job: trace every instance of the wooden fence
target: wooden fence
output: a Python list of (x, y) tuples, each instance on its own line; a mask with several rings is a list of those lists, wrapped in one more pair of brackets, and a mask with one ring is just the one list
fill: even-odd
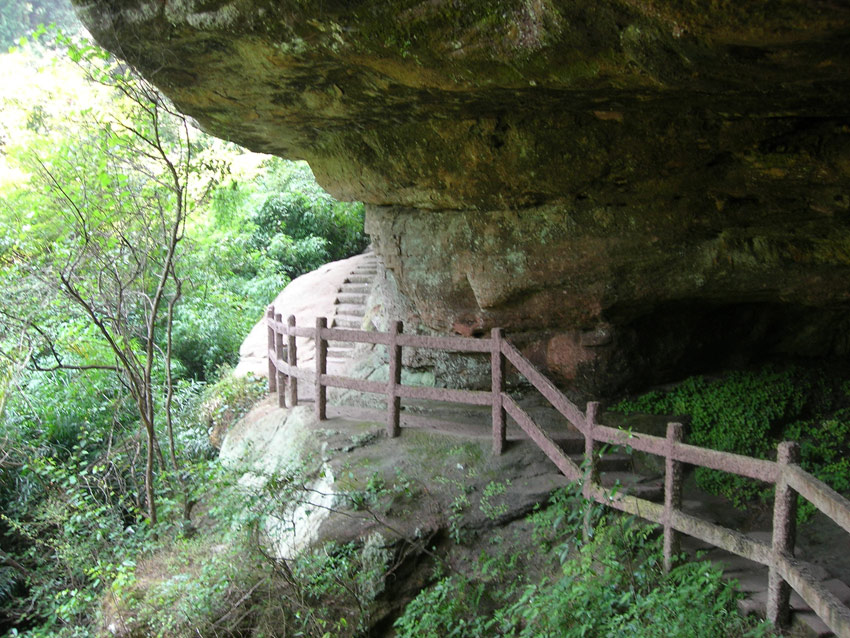
[[(389, 437), (400, 435), (400, 399), (405, 398), (426, 399), (492, 407), (493, 454), (502, 454), (506, 440), (506, 416), (510, 416), (569, 480), (582, 481), (583, 496), (612, 508), (641, 517), (662, 526), (664, 538), (664, 565), (669, 569), (679, 548), (679, 535), (683, 533), (768, 567), (767, 618), (780, 628), (788, 623), (790, 613), (789, 592), (793, 588), (831, 630), (841, 638), (850, 638), (850, 609), (811, 574), (810, 566), (794, 558), (797, 495), (801, 496), (850, 534), (850, 501), (798, 466), (799, 450), (797, 443), (784, 442), (779, 445), (775, 462), (683, 444), (681, 424), (669, 423), (665, 437), (629, 432), (597, 423), (598, 403), (588, 403), (584, 413), (503, 337), (501, 329), (493, 329), (490, 338), (439, 337), (403, 334), (402, 322), (392, 322), (388, 333), (328, 328), (326, 318), (318, 317), (314, 327), (297, 327), (294, 315), (285, 322), (272, 306), (267, 313), (269, 356), (269, 391), (278, 393), (280, 405), (298, 405), (298, 381), (315, 384), (315, 414), (320, 421), (327, 418), (326, 388), (337, 387), (387, 396), (386, 425)], [(772, 540), (770, 544), (682, 512), (682, 464), (723, 471), (775, 485)], [(409, 386), (401, 384), (402, 347), (426, 348), (458, 352), (490, 354), (492, 383), (490, 392)], [(601, 486), (598, 474), (599, 448), (603, 445), (621, 446), (665, 458), (664, 500), (663, 505)], [(585, 437), (584, 462), (580, 468), (505, 390), (505, 370), (507, 361), (521, 374)], [(327, 375), (327, 350), (328, 340), (386, 345), (389, 353), (389, 377), (387, 383)], [(296, 336), (315, 340), (315, 371), (297, 367)]]

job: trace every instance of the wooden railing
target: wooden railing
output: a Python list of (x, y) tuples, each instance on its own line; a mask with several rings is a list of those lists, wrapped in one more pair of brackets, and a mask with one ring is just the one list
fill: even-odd
[[(788, 624), (790, 589), (794, 589), (824, 623), (840, 638), (850, 638), (850, 609), (811, 575), (809, 566), (794, 558), (797, 495), (801, 496), (850, 534), (850, 501), (799, 467), (799, 448), (795, 442), (779, 443), (776, 462), (703, 448), (682, 443), (682, 424), (669, 423), (665, 438), (630, 432), (597, 423), (598, 403), (588, 403), (584, 413), (494, 328), (489, 338), (437, 337), (403, 334), (402, 322), (392, 322), (388, 333), (328, 328), (326, 318), (316, 318), (315, 327), (298, 327), (293, 315), (285, 322), (272, 306), (267, 313), (269, 353), (269, 391), (278, 393), (281, 406), (298, 404), (298, 381), (311, 382), (315, 388), (315, 409), (318, 420), (327, 418), (326, 388), (333, 387), (387, 395), (386, 426), (389, 437), (400, 435), (400, 399), (405, 398), (426, 399), (492, 407), (493, 452), (501, 455), (506, 441), (506, 416), (510, 416), (569, 480), (581, 481), (584, 497), (661, 525), (664, 537), (664, 566), (668, 570), (679, 551), (679, 536), (683, 533), (768, 567), (767, 618), (777, 626)], [(723, 471), (775, 485), (772, 540), (770, 544), (682, 512), (682, 464), (687, 464)], [(488, 392), (402, 385), (401, 380), (402, 347), (426, 348), (469, 353), (490, 353), (492, 389)], [(599, 449), (603, 445), (623, 446), (665, 459), (664, 503), (660, 504), (600, 485), (598, 473)], [(583, 466), (578, 466), (505, 390), (506, 361), (525, 377), (586, 439)], [(327, 345), (329, 340), (386, 345), (389, 353), (389, 377), (387, 383), (327, 375)], [(315, 371), (297, 367), (296, 336), (315, 339)]]

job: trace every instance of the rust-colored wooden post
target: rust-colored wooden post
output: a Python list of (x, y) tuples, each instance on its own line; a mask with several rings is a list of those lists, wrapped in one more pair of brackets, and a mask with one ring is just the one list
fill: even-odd
[(672, 527), (673, 513), (681, 509), (682, 499), (682, 464), (672, 458), (675, 444), (681, 442), (683, 437), (683, 427), (681, 423), (668, 423), (666, 435), (665, 470), (663, 527), (664, 531), (663, 548), (663, 565), (665, 572), (669, 572), (673, 566), (675, 557), (681, 552), (680, 534)]
[(288, 395), (288, 402), (290, 407), (295, 407), (298, 401), (297, 396), (297, 389), (298, 381), (296, 376), (294, 376), (294, 370), (297, 366), (297, 351), (295, 331), (296, 323), (296, 319), (294, 315), (289, 315), (287, 322), (287, 362), (293, 374), (289, 374), (287, 387)]
[(503, 453), (506, 441), (506, 414), (502, 400), (502, 394), (505, 389), (505, 361), (501, 351), (502, 345), (502, 330), (494, 327), (491, 332), (491, 369), (492, 413), (493, 455), (499, 455)]
[(315, 345), (315, 412), (317, 420), (322, 421), (326, 419), (326, 388), (322, 382), (322, 376), (326, 374), (327, 370), (327, 342), (322, 335), (322, 331), (326, 329), (328, 320), (324, 317), (316, 317)]
[(277, 368), (272, 353), (276, 351), (275, 344), (275, 330), (273, 325), (274, 319), (274, 305), (267, 306), (266, 319), (268, 340), (267, 347), (268, 369), (268, 389), (269, 393), (273, 393), (277, 391)]
[[(281, 331), (282, 325), (282, 314), (276, 312), (275, 317), (276, 326), (275, 337), (275, 352), (276, 360), (282, 362), (284, 357), (283, 354), (283, 335)], [(281, 371), (277, 369), (277, 379), (276, 384), (278, 396), (278, 401), (279, 407), (285, 407), (285, 395), (284, 391), (286, 382), (286, 375)]]
[(402, 321), (391, 321), (390, 325), (388, 350), (389, 360), (389, 371), (387, 389), (387, 432), (390, 437), (398, 437), (400, 433), (400, 398), (396, 394), (396, 388), (401, 382), (401, 347), (397, 343), (397, 338), (403, 329)]
[(783, 580), (776, 567), (776, 558), (780, 555), (793, 556), (796, 539), (796, 521), (797, 495), (787, 483), (785, 466), (798, 463), (800, 453), (798, 444), (794, 442), (783, 442), (778, 445), (777, 462), (781, 468), (776, 485), (773, 519), (772, 548), (772, 558), (769, 571), (767, 607), (766, 612), (767, 619), (777, 628), (787, 627), (790, 619), (790, 585)]
[[(593, 486), (599, 482), (597, 447), (595, 441), (593, 431), (596, 425), (597, 415), (599, 406), (599, 402), (588, 402), (586, 409), (585, 453), (584, 452), (585, 474), (582, 489), (583, 496), (588, 500), (593, 500)], [(586, 502), (583, 530), (583, 536), (585, 543), (590, 539), (592, 530), (592, 506)]]

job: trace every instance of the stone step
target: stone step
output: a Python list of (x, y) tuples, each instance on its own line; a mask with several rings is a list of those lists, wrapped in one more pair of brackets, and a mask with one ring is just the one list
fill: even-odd
[(583, 437), (574, 436), (570, 433), (566, 435), (559, 433), (548, 432), (552, 438), (564, 452), (571, 456), (584, 454), (585, 441)]
[(336, 303), (346, 303), (357, 304), (364, 305), (368, 296), (364, 293), (356, 292), (338, 292), (336, 296)]
[[(833, 638), (834, 634), (829, 628), (809, 607), (796, 592), (792, 590), (790, 599), (792, 635), (802, 638)], [(743, 616), (756, 616), (764, 619), (766, 613), (767, 595), (766, 573), (762, 575), (762, 587), (745, 598), (738, 600), (737, 605), (739, 613)]]
[(374, 276), (359, 274), (352, 273), (345, 279), (344, 283), (349, 284), (354, 284), (358, 283), (369, 284), (374, 278)]
[(367, 283), (343, 283), (340, 288), (340, 292), (351, 293), (357, 293), (364, 294), (368, 295), (371, 289), (371, 285)]
[(377, 267), (373, 266), (369, 266), (365, 267), (361, 266), (361, 267), (356, 268), (352, 271), (352, 275), (365, 275), (376, 276), (378, 272)]
[(363, 316), (365, 312), (365, 307), (361, 304), (339, 303), (335, 305), (335, 311), (337, 316), (342, 315), (356, 315)]
[(332, 326), (344, 329), (361, 329), (363, 318), (362, 316), (358, 317), (353, 315), (338, 315), (333, 318)]
[[(598, 470), (601, 472), (614, 472), (631, 473), (632, 461), (630, 456), (622, 454), (605, 454), (598, 460)], [(582, 452), (581, 454), (571, 454), (570, 457), (576, 465), (580, 466), (584, 461), (584, 456)]]
[[(809, 607), (793, 589), (791, 598), (792, 616), (792, 628), (802, 636), (810, 636), (818, 638), (830, 638), (835, 635), (826, 625)], [(830, 579), (820, 583), (846, 606), (850, 606), (850, 586), (838, 579)]]
[(796, 612), (792, 614), (791, 625), (795, 636), (801, 636), (807, 638), (833, 638), (835, 635), (823, 621), (812, 611), (806, 612)]

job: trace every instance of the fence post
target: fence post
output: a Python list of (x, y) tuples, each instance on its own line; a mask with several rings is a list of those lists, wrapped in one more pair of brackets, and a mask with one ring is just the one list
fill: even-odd
[(275, 351), (275, 330), (273, 326), (274, 318), (274, 305), (268, 305), (266, 313), (267, 332), (268, 338), (267, 347), (268, 369), (268, 389), (269, 393), (273, 393), (277, 391), (277, 368), (271, 354), (272, 351)]
[(502, 345), (502, 328), (493, 328), (491, 332), (491, 369), (492, 415), (493, 455), (502, 455), (506, 441), (506, 415), (502, 400), (502, 394), (505, 389), (505, 361), (501, 351)]
[[(279, 329), (275, 331), (275, 355), (277, 361), (283, 361), (283, 335), (279, 328), (282, 326), (282, 314), (276, 312), (275, 317), (275, 321)], [(281, 371), (277, 369), (277, 379), (276, 384), (278, 396), (278, 401), (279, 407), (285, 407), (285, 395), (284, 391), (286, 380), (286, 375)]]
[(387, 404), (388, 408), (387, 423), (387, 432), (390, 437), (398, 437), (400, 433), (400, 397), (396, 396), (396, 386), (401, 383), (401, 348), (397, 343), (398, 334), (402, 332), (403, 326), (402, 321), (391, 321), (390, 325), (388, 350), (389, 358), (389, 372), (387, 388)]
[(797, 495), (787, 484), (785, 466), (798, 463), (800, 454), (799, 445), (794, 442), (783, 442), (778, 445), (777, 462), (781, 468), (776, 485), (773, 519), (772, 548), (772, 558), (769, 570), (767, 608), (767, 619), (777, 628), (787, 627), (789, 620), (790, 585), (783, 580), (776, 567), (776, 558), (782, 554), (793, 556), (796, 539), (796, 521)]
[[(287, 335), (287, 363), (293, 371), (297, 366), (297, 351), (295, 331), (296, 323), (296, 319), (294, 315), (289, 315), (287, 322), (288, 326)], [(297, 406), (297, 386), (298, 382), (297, 377), (292, 374), (288, 378), (288, 383), (287, 387), (288, 393), (288, 401), (291, 408)]]
[(668, 572), (672, 569), (675, 556), (681, 552), (680, 535), (672, 526), (673, 512), (681, 509), (682, 499), (682, 463), (673, 460), (673, 451), (675, 444), (681, 442), (683, 437), (683, 427), (681, 423), (668, 423), (666, 434), (665, 472), (663, 526), (664, 531), (663, 550), (663, 561), (664, 571)]
[(325, 317), (316, 317), (315, 347), (315, 412), (317, 420), (322, 421), (326, 419), (326, 388), (322, 383), (322, 375), (325, 375), (327, 371), (327, 341), (323, 339), (322, 332), (327, 326), (327, 321)]
[[(598, 483), (599, 477), (597, 451), (593, 433), (595, 427), (599, 405), (599, 402), (589, 402), (586, 407), (585, 434), (585, 451), (584, 455), (585, 473), (582, 489), (583, 496), (587, 500), (593, 500), (593, 484)], [(585, 504), (585, 511), (583, 529), (583, 538), (586, 543), (591, 538), (592, 524), (592, 513), (593, 509), (589, 504)]]

